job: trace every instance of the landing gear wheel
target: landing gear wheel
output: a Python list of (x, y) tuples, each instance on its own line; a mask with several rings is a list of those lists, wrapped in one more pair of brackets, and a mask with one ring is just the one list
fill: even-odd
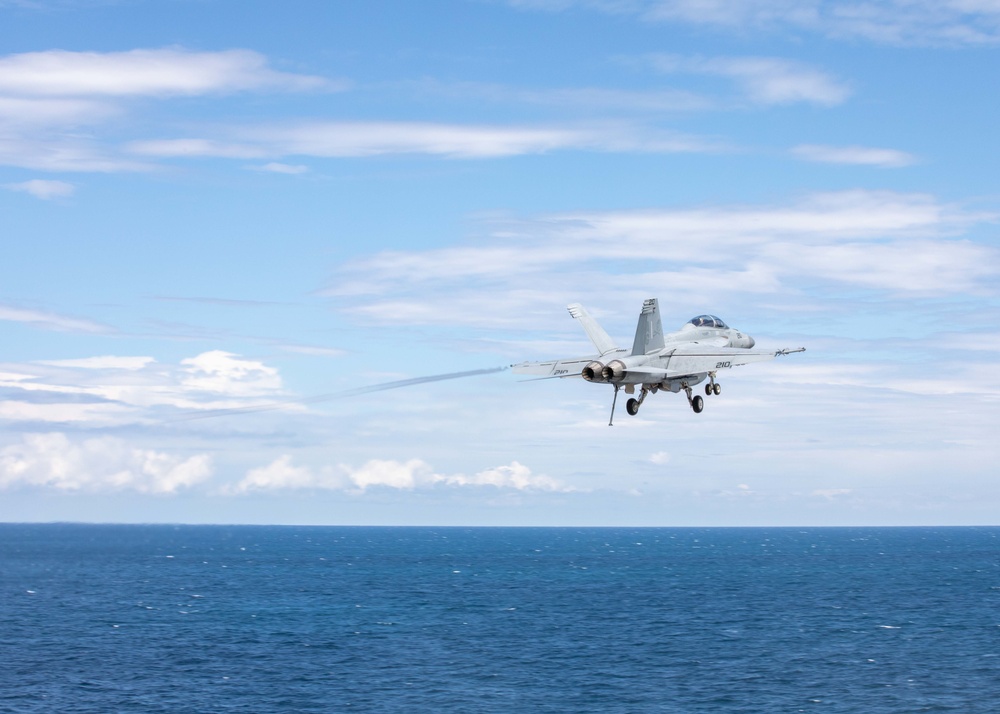
[(713, 391), (715, 395), (720, 395), (721, 393), (721, 386), (717, 383), (713, 385)]
[(711, 395), (713, 392), (713, 385), (711, 384), (706, 384), (705, 387), (705, 392), (706, 396)]
[(695, 413), (702, 413), (704, 406), (704, 400), (699, 394), (693, 397), (691, 406)]
[(638, 413), (639, 407), (639, 401), (631, 397), (627, 402), (626, 407), (627, 413), (632, 416), (634, 416)]

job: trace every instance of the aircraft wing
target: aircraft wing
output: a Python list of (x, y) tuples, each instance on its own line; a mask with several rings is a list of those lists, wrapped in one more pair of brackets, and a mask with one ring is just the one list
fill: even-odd
[(674, 379), (689, 376), (701, 375), (746, 364), (765, 361), (789, 354), (805, 351), (805, 348), (773, 350), (761, 350), (724, 347), (710, 348), (706, 349), (704, 345), (692, 344), (676, 348), (662, 366), (648, 365), (628, 368), (627, 372), (649, 375), (652, 382), (662, 379)]
[(527, 362), (511, 365), (511, 372), (518, 374), (533, 375), (537, 377), (545, 378), (568, 377), (579, 377), (583, 368), (590, 362), (601, 357), (598, 356), (585, 356), (587, 357), (572, 358), (539, 362)]

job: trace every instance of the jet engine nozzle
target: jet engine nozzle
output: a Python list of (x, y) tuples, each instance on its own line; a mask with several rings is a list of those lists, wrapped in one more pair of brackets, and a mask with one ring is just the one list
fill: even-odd
[(619, 360), (614, 360), (603, 368), (601, 374), (603, 378), (603, 381), (613, 382), (619, 382), (624, 378), (626, 369), (625, 364)]
[(592, 361), (584, 367), (581, 373), (582, 378), (589, 382), (604, 382), (605, 380), (602, 373), (604, 368), (603, 364), (597, 361)]

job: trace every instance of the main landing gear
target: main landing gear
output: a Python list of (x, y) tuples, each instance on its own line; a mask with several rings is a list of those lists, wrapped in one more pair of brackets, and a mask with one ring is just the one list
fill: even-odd
[[(665, 388), (658, 384), (643, 386), (638, 398), (629, 398), (626, 404), (626, 411), (631, 416), (635, 416), (646, 397), (650, 392), (656, 393), (660, 388)], [(695, 395), (690, 385), (685, 382), (680, 385), (687, 397), (690, 406), (695, 413), (701, 413), (704, 408), (704, 400), (701, 395)], [(721, 395), (721, 387), (715, 380), (715, 372), (708, 373), (709, 383), (705, 385), (705, 395)], [(613, 418), (619, 389), (621, 385), (615, 383), (614, 388), (614, 395), (609, 426), (613, 426)], [(626, 392), (631, 394), (635, 385), (626, 385)]]
[[(695, 413), (701, 413), (704, 408), (704, 399), (699, 395), (693, 395), (693, 391), (690, 386), (685, 383), (682, 386), (688, 398), (689, 403)], [(705, 392), (706, 396), (721, 394), (721, 386), (715, 380), (716, 375), (715, 372), (708, 373), (709, 383), (705, 385)]]
[[(644, 386), (641, 390), (640, 394), (638, 398), (630, 398), (626, 404), (626, 411), (631, 416), (635, 416), (638, 412), (639, 408), (651, 389)], [(615, 391), (609, 423), (609, 427), (613, 425), (613, 419), (616, 401), (620, 385), (615, 383), (614, 387)], [(655, 385), (651, 391), (657, 391)], [(625, 390), (630, 393), (630, 387)]]
[(682, 386), (687, 396), (690, 405), (695, 413), (701, 413), (704, 408), (704, 399), (699, 395), (693, 395), (693, 391), (690, 386), (685, 383)]
[(634, 416), (638, 413), (639, 408), (649, 392), (647, 389), (643, 388), (638, 399), (633, 398), (629, 399), (626, 405), (626, 408), (629, 415)]

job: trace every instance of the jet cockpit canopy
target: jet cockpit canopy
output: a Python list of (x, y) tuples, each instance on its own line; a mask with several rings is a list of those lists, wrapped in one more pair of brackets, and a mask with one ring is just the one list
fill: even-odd
[(715, 316), (705, 314), (693, 318), (687, 323), (697, 327), (701, 327), (717, 329), (729, 329), (723, 320)]

